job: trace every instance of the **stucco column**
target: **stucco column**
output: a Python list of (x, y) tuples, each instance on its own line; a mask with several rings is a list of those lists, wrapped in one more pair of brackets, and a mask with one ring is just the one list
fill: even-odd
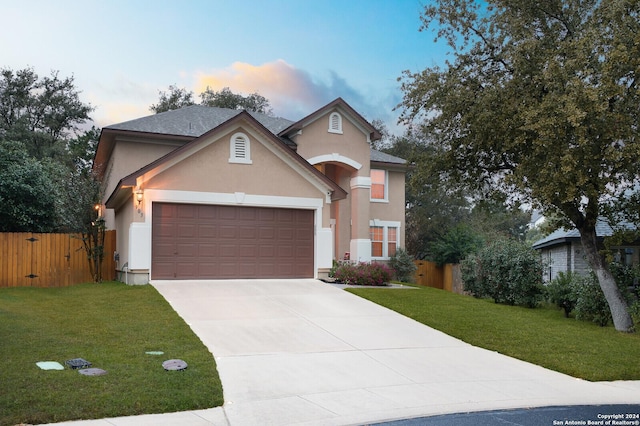
[(362, 262), (371, 262), (371, 244), (369, 228), (370, 213), (369, 215), (371, 181), (370, 177), (357, 176), (351, 179), (351, 239), (350, 244), (351, 260)]

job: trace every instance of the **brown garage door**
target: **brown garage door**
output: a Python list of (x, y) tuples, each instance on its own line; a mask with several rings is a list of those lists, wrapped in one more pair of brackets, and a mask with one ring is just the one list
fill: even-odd
[(154, 203), (152, 207), (152, 279), (217, 279), (240, 278), (305, 278), (314, 276), (314, 213), (310, 210), (159, 203)]

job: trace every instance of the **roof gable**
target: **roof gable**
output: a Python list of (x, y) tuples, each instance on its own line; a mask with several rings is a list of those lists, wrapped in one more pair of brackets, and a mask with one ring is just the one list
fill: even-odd
[(109, 208), (117, 206), (129, 196), (130, 192), (124, 189), (138, 187), (148, 180), (206, 146), (211, 141), (213, 133), (223, 133), (236, 127), (240, 124), (244, 123), (261, 135), (263, 140), (267, 141), (270, 149), (274, 154), (279, 156), (311, 182), (329, 192), (333, 200), (345, 198), (346, 192), (296, 153), (257, 120), (248, 111), (241, 111), (226, 121), (166, 155), (125, 177), (120, 181), (106, 203)]
[(366, 134), (369, 141), (377, 140), (381, 138), (381, 134), (365, 119), (341, 98), (338, 98), (300, 120), (292, 124), (277, 134), (282, 137), (289, 137), (295, 134), (301, 130), (306, 126), (323, 117), (332, 111), (336, 109), (345, 115), (352, 123)]

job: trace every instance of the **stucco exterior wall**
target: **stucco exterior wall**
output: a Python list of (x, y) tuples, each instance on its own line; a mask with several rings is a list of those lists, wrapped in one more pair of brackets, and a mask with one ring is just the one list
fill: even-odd
[[(105, 176), (107, 180), (105, 195), (107, 197), (112, 193), (120, 179), (138, 170), (152, 162), (174, 150), (181, 145), (179, 142), (171, 143), (158, 144), (151, 141), (145, 142), (134, 142), (130, 141), (116, 140), (114, 148), (105, 172)], [(106, 225), (107, 229), (115, 229), (115, 219), (113, 210), (108, 209), (105, 214)]]
[(116, 236), (116, 250), (119, 255), (119, 260), (116, 266), (116, 270), (122, 270), (126, 263), (128, 267), (129, 257), (129, 226), (134, 220), (133, 196), (117, 211), (115, 218), (115, 225), (118, 232)]
[(370, 173), (370, 146), (367, 140), (367, 135), (355, 126), (348, 118), (346, 114), (341, 113), (342, 119), (342, 134), (332, 133), (328, 131), (329, 125), (329, 117), (332, 111), (330, 111), (326, 114), (304, 128), (301, 134), (294, 137), (294, 141), (298, 144), (297, 152), (305, 159), (310, 159), (318, 156), (336, 153), (353, 160), (359, 163), (362, 167), (354, 173), (358, 176), (368, 177)]
[(383, 202), (377, 201), (371, 202), (370, 209), (370, 220), (376, 219), (386, 221), (401, 221), (400, 240), (400, 246), (405, 248), (405, 203), (405, 172), (388, 171), (388, 202)]
[(309, 197), (324, 197), (323, 193), (283, 161), (270, 152), (260, 141), (243, 129), (238, 129), (249, 136), (252, 164), (229, 163), (230, 139), (235, 130), (216, 139), (207, 146), (170, 168), (145, 182), (144, 189), (164, 189), (206, 192), (230, 193), (241, 192), (249, 194)]

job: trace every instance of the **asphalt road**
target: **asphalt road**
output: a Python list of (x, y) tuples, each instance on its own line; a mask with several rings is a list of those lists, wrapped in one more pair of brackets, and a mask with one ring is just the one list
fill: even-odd
[(497, 425), (520, 426), (566, 426), (591, 425), (614, 426), (622, 425), (629, 426), (640, 425), (640, 405), (604, 405), (600, 406), (575, 406), (553, 407), (495, 411), (446, 415), (401, 420), (377, 424), (377, 426), (491, 426)]

